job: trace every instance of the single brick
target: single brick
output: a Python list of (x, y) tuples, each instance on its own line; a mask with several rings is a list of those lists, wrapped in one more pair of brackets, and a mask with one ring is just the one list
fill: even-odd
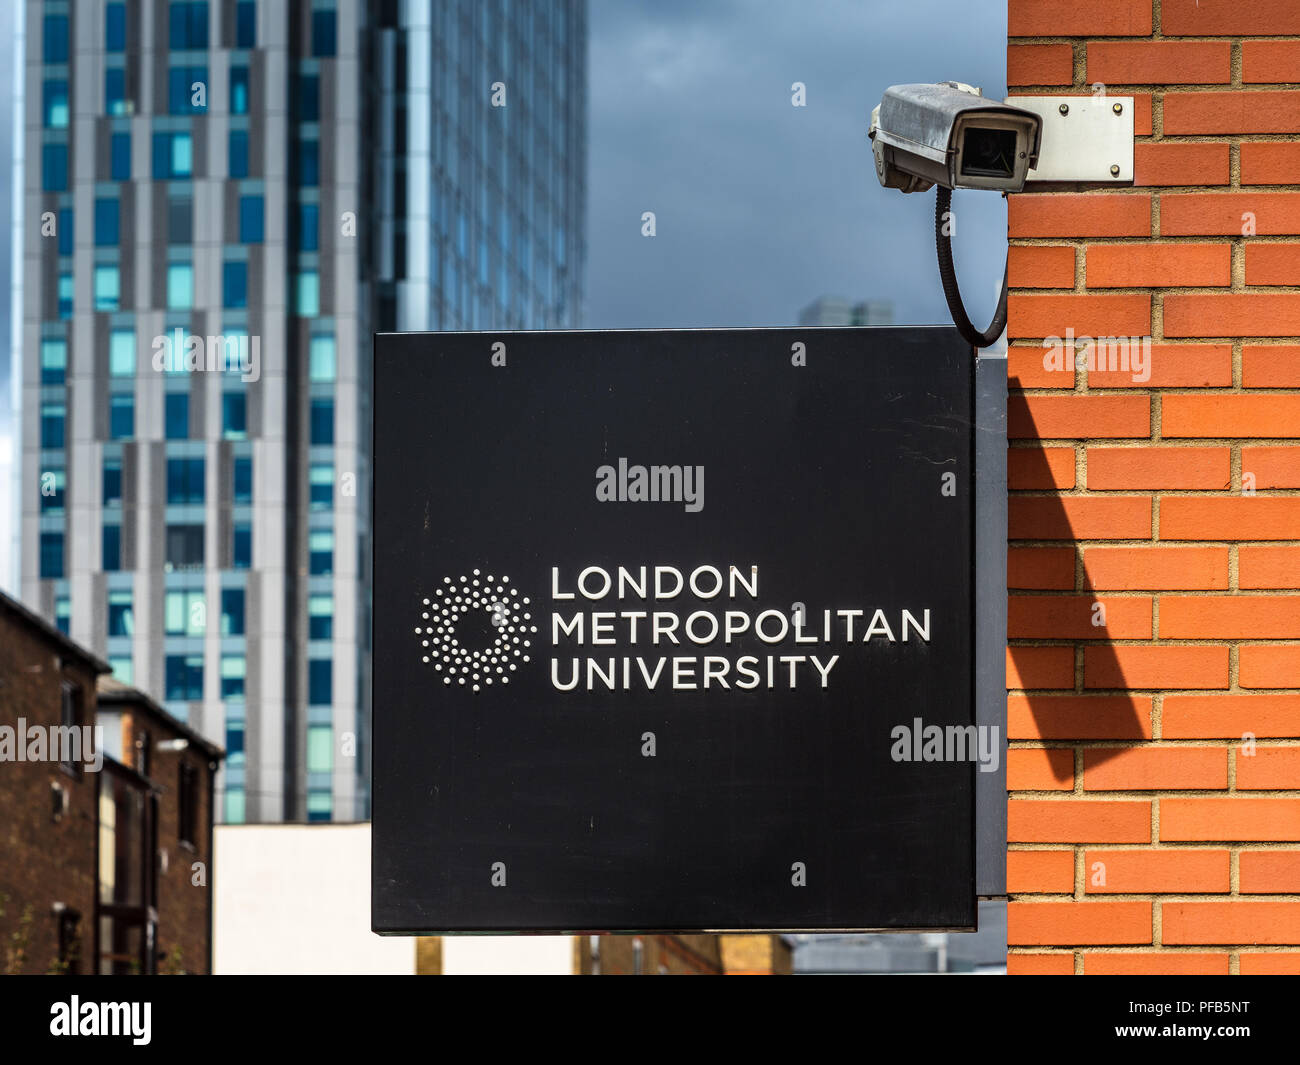
[(1008, 347), (1007, 363), (1008, 389), (1040, 389), (1044, 388), (1073, 389), (1075, 384), (1075, 374), (1073, 356), (1067, 353), (1064, 357), (1054, 357), (1050, 349), (1040, 344), (1027, 345), (1018, 344)]
[(1229, 957), (1227, 953), (1205, 953), (1163, 950), (1154, 952), (1112, 952), (1084, 954), (1084, 972), (1088, 975), (1229, 975)]
[(1225, 489), (1231, 485), (1231, 454), (1229, 448), (1163, 447), (1142, 447), (1125, 448), (1089, 448), (1087, 452), (1087, 485), (1090, 490), (1173, 489)]
[(1149, 293), (1070, 294), (1059, 295), (1012, 293), (1008, 297), (1008, 335), (1013, 338), (1061, 338), (1071, 328), (1077, 336), (1149, 336), (1151, 325), (1151, 298)]
[(1030, 245), (1026, 246), (1013, 246), (1008, 249), (1008, 285), (1013, 288), (1073, 288), (1075, 280), (1075, 249), (1070, 245)]
[(1167, 395), (1162, 399), (1161, 432), (1164, 437), (1206, 438), (1221, 437), (1242, 437), (1277, 438), (1300, 437), (1300, 394), (1282, 395)]
[(1242, 644), (1238, 650), (1238, 682), (1241, 688), (1260, 689), (1300, 688), (1300, 645), (1288, 644)]
[(1230, 852), (1226, 849), (1181, 849), (1165, 848), (1154, 850), (1086, 850), (1085, 855), (1084, 884), (1086, 894), (1129, 893), (1228, 893), (1230, 886)]
[(1255, 894), (1300, 894), (1300, 850), (1259, 850), (1243, 849), (1239, 855), (1239, 879), (1240, 891)]
[(1008, 552), (1008, 587), (1012, 589), (1029, 590), (1071, 590), (1074, 586), (1075, 560), (1075, 549), (1071, 547), (1009, 547)]
[(1294, 841), (1300, 839), (1300, 799), (1234, 797), (1203, 798), (1165, 797), (1160, 800), (1160, 839), (1172, 841)]
[(1272, 747), (1256, 746), (1254, 754), (1247, 754), (1245, 750), (1238, 750), (1236, 758), (1236, 789), (1241, 790), (1287, 790), (1300, 789), (1300, 747)]
[(1240, 145), (1240, 183), (1245, 186), (1293, 184), (1300, 169), (1300, 142), (1292, 141), (1277, 142), (1245, 142)]
[[(1152, 701), (1150, 697), (1128, 695), (1116, 696), (1009, 695), (1007, 702), (1008, 738), (1015, 740), (1149, 740), (1152, 734), (1151, 715)], [(1300, 711), (1300, 696), (1296, 707)]]
[(1212, 738), (1239, 739), (1246, 735), (1272, 738), (1300, 736), (1300, 695), (1169, 695), (1162, 702), (1162, 737), (1167, 740)]
[(1300, 134), (1300, 91), (1276, 90), (1259, 90), (1245, 91), (1237, 90), (1218, 92), (1171, 92), (1164, 95), (1164, 135), (1245, 134)]
[(1294, 944), (1300, 941), (1300, 902), (1244, 901), (1208, 902), (1165, 902), (1162, 906), (1162, 940), (1168, 945), (1253, 944)]
[(1241, 952), (1239, 956), (1239, 974), (1244, 975), (1300, 975), (1300, 952)]
[(1069, 893), (1073, 891), (1074, 875), (1074, 856), (1071, 850), (1008, 850), (1007, 855), (1007, 890), (1012, 893)]
[(1069, 647), (1013, 646), (1006, 649), (1006, 685), (1008, 689), (1072, 689), (1074, 684), (1074, 649)]
[(1119, 194), (1105, 192), (1101, 193), (1051, 193), (1043, 194), (1021, 193), (1008, 197), (1008, 233), (1011, 238), (1055, 237), (1119, 237), (1148, 236), (1151, 232), (1151, 196), (1147, 194)]
[(1238, 586), (1243, 589), (1300, 589), (1300, 548), (1277, 546), (1241, 546), (1238, 550)]
[[(1105, 348), (1094, 358), (1095, 368), (1088, 369), (1086, 376), (1088, 388), (1124, 388), (1227, 387), (1232, 385), (1232, 350), (1230, 344), (1193, 344), (1187, 343), (1151, 344), (1148, 352), (1145, 344), (1141, 349), (1129, 342), (1127, 367), (1122, 358), (1116, 358), (1118, 344), (1112, 341), (1100, 347)], [(1118, 355), (1126, 353), (1121, 348)]]
[(1108, 288), (1196, 286), (1225, 287), (1231, 283), (1231, 248), (1226, 244), (1172, 243), (1152, 243), (1148, 244), (1096, 244), (1088, 246), (1086, 264), (1086, 284), (1089, 289)]
[(1007, 906), (1008, 945), (1044, 946), (1055, 945), (1125, 945), (1150, 944), (1152, 940), (1152, 902), (1108, 901), (1034, 902), (1012, 901)]
[(1300, 521), (1300, 498), (1240, 497), (1233, 498), (1182, 496), (1168, 496), (1161, 499), (1160, 522), (1161, 540), (1294, 540)]
[(1075, 450), (1069, 447), (1018, 447), (1007, 450), (1007, 487), (1012, 490), (1052, 490), (1073, 488), (1075, 484)]
[(1226, 689), (1229, 685), (1229, 650), (1226, 646), (1125, 645), (1084, 648), (1084, 686), (1088, 689)]
[(1159, 602), (1161, 639), (1300, 639), (1300, 596), (1273, 595), (1235, 595), (1161, 596)]
[(1007, 86), (1036, 85), (1070, 85), (1073, 81), (1073, 50), (1068, 43), (1054, 44), (1031, 44), (1009, 45), (1007, 51)]
[(1245, 280), (1248, 285), (1269, 286), (1289, 286), (1300, 285), (1300, 243), (1270, 243), (1266, 244), (1247, 244), (1245, 251)]
[(1007, 412), (1008, 436), (1012, 439), (1127, 438), (1147, 438), (1151, 430), (1151, 402), (1147, 395), (1106, 395), (1030, 396), (1014, 394), (1008, 397)]
[(1231, 80), (1231, 44), (1227, 42), (1160, 41), (1090, 41), (1087, 45), (1086, 81), (1090, 84), (1103, 83), (1108, 85), (1157, 84), (1201, 84), (1226, 83)]
[(1145, 496), (1113, 496), (1109, 497), (1012, 497), (1008, 502), (1008, 535), (1011, 540), (1031, 540), (1146, 539), (1152, 535), (1152, 500)]
[(1268, 344), (1264, 345), (1244, 345), (1242, 355), (1242, 385), (1249, 388), (1300, 388), (1300, 345), (1288, 344)]
[(1242, 42), (1242, 80), (1244, 84), (1275, 84), (1294, 83), (1300, 76), (1300, 41), (1277, 41), (1250, 40)]
[(1228, 185), (1230, 179), (1230, 145), (1226, 143), (1210, 143), (1142, 142), (1134, 145), (1134, 184), (1139, 187)]
[(1084, 586), (1089, 589), (1106, 591), (1125, 590), (1220, 590), (1228, 588), (1229, 552), (1228, 547), (1180, 547), (1160, 545), (1156, 546), (1118, 546), (1090, 547), (1083, 551)]
[(1068, 749), (1018, 748), (1007, 751), (1007, 790), (1015, 792), (1024, 791), (1072, 791), (1074, 786), (1074, 752)]
[(1177, 789), (1184, 790), (1224, 790), (1228, 783), (1228, 766), (1227, 751), (1222, 748), (1193, 748), (1179, 745), (1172, 747), (1137, 747), (1125, 749), (1090, 749), (1084, 751), (1084, 789), (1090, 791), (1141, 790)]
[(1168, 36), (1247, 36), (1300, 34), (1300, 8), (1291, 0), (1253, 0), (1249, 3), (1235, 3), (1230, 0), (1163, 0), (1161, 7), (1161, 33)]
[[(1224, 293), (1202, 294), (1170, 293), (1164, 298), (1164, 324), (1166, 337), (1242, 337), (1267, 336), (1288, 337), (1300, 335), (1300, 294), (1246, 293)], [(1300, 397), (1290, 397), (1299, 403)]]
[(1152, 635), (1152, 598), (1144, 596), (1092, 596), (1039, 595), (1035, 596), (1011, 596), (1008, 601), (1007, 634), (1010, 639), (1149, 639)]
[(1145, 801), (1118, 800), (1038, 799), (1010, 799), (1008, 803), (1008, 843), (1081, 843), (1088, 842), (1151, 843), (1150, 803)]
[(1074, 975), (1073, 953), (1060, 952), (1054, 953), (1020, 953), (1012, 952), (1007, 955), (1006, 969), (1008, 975)]
[[(1081, 5), (1071, 0), (1008, 0), (1007, 11), (1008, 36), (1013, 38), (1051, 36), (1150, 36), (1153, 28), (1151, 0), (1112, 0), (1108, 3)], [(1260, 33), (1285, 33), (1287, 30), (1267, 30)]]
[[(1248, 474), (1254, 477), (1254, 489), (1278, 488), (1287, 489), (1300, 487), (1300, 447), (1243, 447), (1241, 453), (1241, 469), (1244, 488)], [(1296, 535), (1300, 539), (1300, 528)]]

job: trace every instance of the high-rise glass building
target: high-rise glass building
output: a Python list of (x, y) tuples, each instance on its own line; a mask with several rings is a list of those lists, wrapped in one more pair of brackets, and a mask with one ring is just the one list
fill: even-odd
[(585, 256), (586, 0), (440, 0), (434, 4), (335, 0), (25, 0), (23, 62), (21, 327), (15, 331), (14, 369), (20, 374), (22, 598), (228, 752), (218, 812), (228, 820), (352, 820), (368, 814), (370, 336), (375, 330), (553, 328), (579, 325)]

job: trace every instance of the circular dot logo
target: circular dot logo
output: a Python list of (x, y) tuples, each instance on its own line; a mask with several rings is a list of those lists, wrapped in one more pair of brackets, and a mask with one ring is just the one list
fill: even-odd
[(422, 661), (440, 675), (445, 686), (468, 687), (475, 693), (496, 683), (506, 685), (519, 665), (530, 661), (531, 636), (538, 631), (530, 615), (530, 599), (519, 594), (507, 575), (485, 575), (477, 568), (469, 575), (461, 575), (458, 580), (446, 575), (431, 597), (422, 599), (420, 624), (414, 630), (420, 642)]

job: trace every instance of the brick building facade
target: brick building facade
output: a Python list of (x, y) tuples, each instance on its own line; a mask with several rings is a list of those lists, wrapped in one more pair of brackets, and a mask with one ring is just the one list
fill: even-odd
[[(1132, 96), (1135, 103), (1135, 181), (1132, 187), (1040, 186), (1010, 198), (1008, 659), (1009, 973), (1300, 973), (1300, 416), (1300, 3), (1295, 0), (1009, 0), (1007, 70), (1012, 94)], [(1097, 356), (1117, 344), (1084, 343), (1063, 370), (1045, 361), (1046, 344), (1071, 329), (1080, 337), (1150, 338), (1149, 365), (1116, 370)]]
[[(205, 973), (211, 971), (212, 788), (223, 752), (166, 713), (144, 694), (103, 678), (109, 667), (13, 600), (0, 593), (0, 812), (0, 971), (31, 973)], [(73, 729), (79, 730), (76, 757), (64, 749)]]

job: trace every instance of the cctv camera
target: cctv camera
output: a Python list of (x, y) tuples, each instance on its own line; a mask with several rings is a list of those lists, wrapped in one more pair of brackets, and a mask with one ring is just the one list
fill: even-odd
[(872, 113), (870, 133), (877, 174), (882, 186), (907, 193), (927, 190), (936, 183), (944, 188), (988, 189), (1009, 192), (1021, 191), (1029, 171), (1038, 163), (1042, 121), (1039, 115), (983, 97), (978, 89), (954, 81), (937, 84), (911, 84), (891, 86)]

